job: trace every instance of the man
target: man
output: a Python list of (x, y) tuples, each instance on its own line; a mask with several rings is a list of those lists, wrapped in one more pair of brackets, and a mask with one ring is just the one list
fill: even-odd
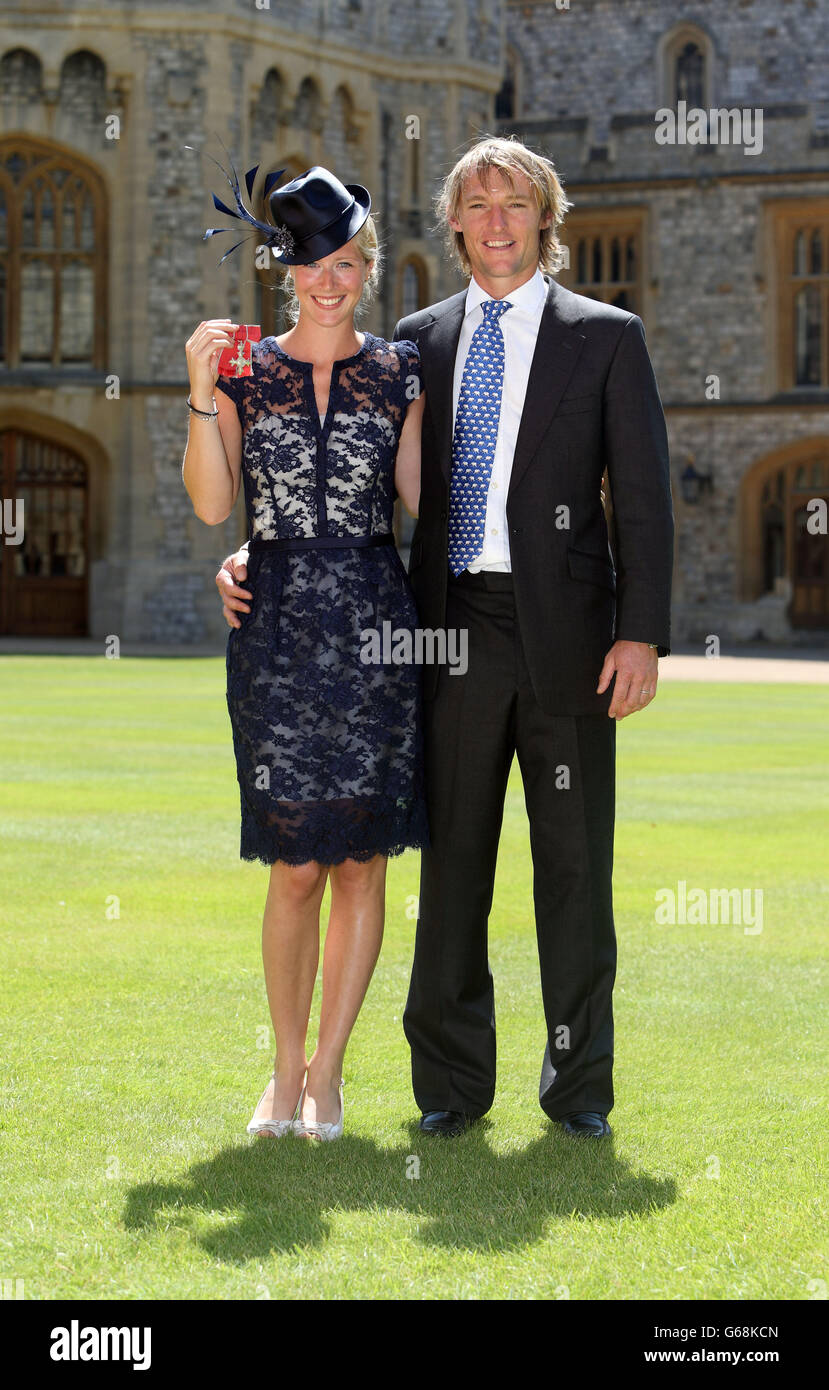
[[(495, 1018), (486, 936), (506, 787), (514, 753), (519, 759), (530, 826), (535, 915), (547, 1036), (539, 1090), (540, 1106), (569, 1133), (599, 1137), (611, 1134), (613, 1039), (612, 992), (617, 964), (612, 899), (616, 721), (644, 708), (655, 697), (659, 656), (669, 653), (673, 525), (666, 426), (639, 316), (564, 290), (553, 278), (563, 256), (556, 233), (568, 205), (552, 164), (514, 139), (484, 139), (464, 155), (446, 179), (438, 205), (462, 268), (471, 277), (468, 289), (398, 322), (392, 336), (419, 344), (426, 401), (423, 423), (421, 497), (409, 568), (422, 628), (467, 629), (468, 657), (464, 675), (438, 664), (424, 668), (424, 732), (431, 849), (423, 852), (415, 956), (404, 1020), (422, 1132), (453, 1138), (491, 1108), (495, 1088)], [(616, 569), (611, 556), (600, 489), (607, 466), (616, 530)], [(217, 578), (227, 606), (236, 607), (228, 561)]]

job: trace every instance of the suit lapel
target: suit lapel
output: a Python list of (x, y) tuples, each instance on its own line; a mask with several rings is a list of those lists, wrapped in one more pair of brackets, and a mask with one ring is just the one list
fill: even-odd
[(446, 311), (421, 328), (419, 338), (422, 350), (422, 364), (425, 392), (437, 435), (440, 467), (448, 486), (451, 472), (453, 420), (453, 389), (455, 362), (461, 328), (465, 313), (466, 289), (451, 300)]
[(583, 317), (576, 304), (569, 308), (555, 280), (550, 280), (529, 374), (522, 417), (516, 442), (507, 497), (508, 501), (527, 469), (554, 415), (583, 347), (584, 335), (573, 330)]

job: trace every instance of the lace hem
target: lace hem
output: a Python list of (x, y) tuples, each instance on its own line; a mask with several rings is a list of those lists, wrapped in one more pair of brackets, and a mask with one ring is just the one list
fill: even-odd
[(338, 864), (347, 859), (366, 861), (379, 854), (394, 858), (409, 849), (426, 850), (430, 845), (425, 800), (416, 799), (405, 802), (376, 798), (371, 803), (339, 800), (328, 803), (286, 803), (269, 814), (266, 825), (253, 814), (240, 793), (242, 816), (240, 858), (270, 866), (277, 861), (295, 865), (311, 862)]

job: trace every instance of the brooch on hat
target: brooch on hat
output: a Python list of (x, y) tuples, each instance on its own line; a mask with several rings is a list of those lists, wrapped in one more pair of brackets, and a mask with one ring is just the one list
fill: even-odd
[[(220, 169), (233, 192), (236, 210), (229, 207), (220, 200), (214, 192), (212, 196), (214, 205), (218, 211), (249, 224), (255, 228), (257, 233), (264, 234), (264, 243), (279, 255), (293, 252), (295, 244), (293, 235), (287, 227), (264, 222), (257, 219), (243, 201), (239, 178), (226, 147), (220, 142), (228, 155), (232, 174), (228, 173), (218, 161), (208, 154), (208, 158)], [(265, 199), (285, 172), (283, 169), (266, 174), (263, 193)], [(257, 164), (245, 173), (245, 183), (249, 200), (251, 200), (254, 183), (260, 166)], [(215, 235), (233, 230), (229, 228), (207, 228), (201, 240), (206, 240)], [(244, 237), (222, 255), (218, 265), (222, 264), (232, 252), (245, 241), (252, 238)], [(185, 149), (194, 150), (192, 146), (184, 146)]]

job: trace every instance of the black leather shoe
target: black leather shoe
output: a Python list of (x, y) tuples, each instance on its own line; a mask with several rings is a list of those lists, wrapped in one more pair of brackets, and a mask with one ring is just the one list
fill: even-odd
[(559, 1122), (566, 1133), (599, 1138), (612, 1135), (612, 1130), (604, 1114), (597, 1112), (574, 1112), (561, 1118)]
[(422, 1116), (418, 1128), (424, 1133), (449, 1137), (455, 1137), (459, 1135), (473, 1123), (473, 1117), (461, 1112), (449, 1110), (426, 1111)]

